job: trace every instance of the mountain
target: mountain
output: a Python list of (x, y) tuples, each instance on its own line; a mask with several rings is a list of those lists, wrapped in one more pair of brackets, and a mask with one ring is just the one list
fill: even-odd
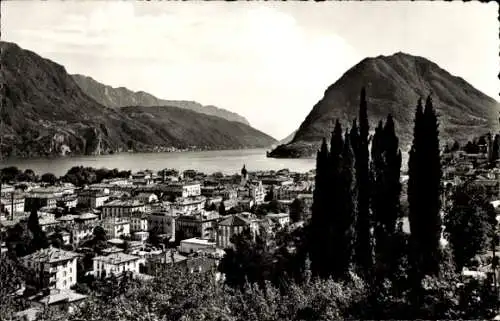
[(143, 91), (134, 92), (124, 87), (115, 88), (101, 83), (88, 76), (76, 74), (71, 76), (84, 92), (89, 96), (104, 106), (112, 108), (118, 108), (128, 106), (142, 106), (146, 107), (153, 106), (166, 106), (182, 108), (208, 115), (216, 116), (231, 121), (236, 121), (250, 126), (248, 121), (242, 116), (236, 113), (225, 110), (211, 105), (205, 106), (193, 101), (171, 100), (163, 100)]
[[(138, 151), (150, 151), (171, 148), (187, 148), (191, 146), (208, 149), (219, 149), (257, 147), (267, 147), (276, 142), (273, 138), (247, 125), (174, 107), (160, 107), (145, 111), (143, 107), (131, 107), (123, 109), (107, 108), (85, 94), (70, 75), (66, 71), (64, 67), (12, 43), (0, 42), (0, 58), (2, 65), (0, 76), (1, 96), (0, 153), (2, 157), (24, 157), (47, 156), (66, 154), (89, 154), (112, 153), (133, 148)], [(166, 127), (158, 128), (160, 123)]]
[(313, 157), (322, 138), (330, 136), (335, 119), (339, 119), (344, 126), (351, 126), (352, 121), (358, 114), (360, 88), (365, 86), (367, 93), (369, 121), (372, 129), (391, 112), (394, 117), (401, 148), (408, 151), (412, 138), (415, 107), (420, 96), (424, 98), (431, 93), (435, 107), (439, 115), (441, 143), (454, 139), (460, 142), (490, 131), (498, 130), (498, 118), (499, 106), (498, 102), (484, 94), (459, 77), (454, 76), (428, 59), (399, 52), (389, 56), (380, 56), (373, 58), (366, 58), (350, 69), (339, 79), (325, 91), (324, 96), (314, 107), (300, 126), (292, 142), (279, 146), (267, 155), (271, 157)]

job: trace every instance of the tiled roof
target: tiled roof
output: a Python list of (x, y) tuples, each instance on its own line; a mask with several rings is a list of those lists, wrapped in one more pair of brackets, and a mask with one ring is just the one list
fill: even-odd
[(36, 262), (51, 263), (66, 261), (70, 260), (79, 256), (77, 253), (73, 252), (50, 247), (51, 248), (42, 249), (38, 251), (22, 258), (25, 260), (28, 260)]
[(246, 219), (238, 215), (230, 215), (230, 216), (224, 219), (220, 222), (219, 223), (220, 226), (246, 226), (250, 225), (250, 222)]
[(139, 257), (119, 252), (117, 253), (113, 253), (109, 255), (105, 256), (99, 256), (94, 258), (93, 260), (98, 260), (105, 263), (110, 264), (116, 265), (119, 264), (132, 261), (139, 260)]

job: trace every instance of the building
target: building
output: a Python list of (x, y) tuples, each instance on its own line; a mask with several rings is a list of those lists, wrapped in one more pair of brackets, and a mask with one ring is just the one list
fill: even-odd
[(75, 195), (65, 195), (56, 199), (56, 205), (61, 207), (65, 207), (69, 209), (74, 208), (76, 208), (78, 201), (78, 197)]
[(203, 196), (195, 196), (197, 197), (177, 198), (175, 201), (172, 205), (172, 208), (180, 212), (187, 214), (189, 214), (193, 212), (198, 212), (203, 210), (206, 202), (206, 198)]
[(185, 181), (180, 182), (171, 182), (166, 186), (162, 188), (165, 194), (177, 197), (185, 198), (190, 197), (196, 197), (201, 195), (201, 184), (196, 181), (191, 181), (189, 182)]
[(143, 213), (136, 213), (138, 214), (133, 214), (130, 218), (130, 228), (131, 232), (149, 231), (148, 219), (148, 215), (147, 215)]
[(141, 171), (134, 174), (132, 174), (132, 181), (133, 185), (140, 185), (144, 186), (145, 185), (149, 185), (153, 183), (153, 179), (151, 174), (147, 172), (143, 172)]
[(10, 197), (1, 198), (0, 201), (0, 212), (2, 212), (6, 213), (8, 217), (16, 216), (14, 215), (17, 213), (24, 213), (25, 209), (25, 198), (19, 195), (15, 195), (13, 192)]
[(37, 210), (44, 207), (47, 208), (56, 208), (57, 204), (57, 197), (52, 194), (40, 194), (30, 193), (26, 195), (25, 200), (25, 211), (31, 212), (33, 210)]
[(86, 189), (78, 192), (78, 203), (86, 207), (91, 208), (98, 208), (104, 205), (109, 199), (109, 189)]
[(285, 213), (280, 213), (278, 214), (272, 213), (266, 215), (266, 218), (269, 218), (272, 222), (276, 224), (280, 227), (282, 228), (289, 224), (290, 223), (290, 219), (289, 214)]
[(173, 239), (175, 239), (175, 220), (176, 214), (175, 216), (172, 212), (160, 211), (156, 212), (153, 212), (148, 215), (148, 226), (149, 230), (155, 230), (159, 234), (164, 234), (169, 235)]
[(108, 277), (112, 275), (118, 276), (125, 272), (139, 273), (139, 262), (140, 258), (136, 256), (126, 254), (124, 253), (118, 252), (104, 256), (98, 256), (93, 259), (93, 275), (96, 277), (103, 278)]
[(187, 254), (191, 253), (195, 253), (199, 251), (207, 252), (211, 252), (215, 251), (216, 247), (216, 243), (214, 242), (209, 241), (205, 239), (195, 238), (189, 238), (191, 239), (187, 239), (180, 241), (179, 252)]
[(85, 213), (80, 215), (74, 216), (74, 220), (76, 223), (85, 224), (91, 224), (95, 223), (99, 220), (99, 216), (95, 214), (91, 213)]
[(79, 224), (74, 226), (71, 230), (71, 243), (77, 246), (84, 240), (91, 238), (95, 227), (92, 225), (83, 224)]
[(77, 258), (80, 256), (76, 253), (55, 248), (50, 247), (38, 251), (22, 258), (22, 261), (25, 266), (36, 271), (31, 276), (30, 281), (43, 288), (60, 289), (69, 289), (77, 283)]
[(307, 215), (305, 216), (310, 216), (312, 212), (313, 196), (313, 194), (311, 193), (304, 194), (300, 194), (296, 197), (303, 202), (304, 206), (304, 213)]
[(149, 232), (145, 231), (139, 231), (137, 232), (133, 232), (132, 235), (132, 239), (136, 241), (138, 241), (144, 243), (148, 240), (149, 236)]
[(43, 232), (50, 232), (54, 231), (55, 227), (61, 224), (60, 223), (59, 221), (55, 219), (53, 215), (49, 215), (45, 216), (39, 217), (39, 224)]
[(152, 193), (140, 193), (133, 198), (145, 204), (155, 203), (158, 202), (158, 198), (156, 194)]
[(128, 219), (118, 218), (110, 218), (102, 221), (102, 226), (105, 231), (106, 231), (106, 235), (110, 238), (118, 238), (128, 236), (130, 235), (130, 222)]
[(240, 233), (244, 230), (248, 228), (255, 233), (258, 229), (258, 225), (256, 221), (252, 221), (237, 214), (235, 215), (230, 215), (218, 223), (216, 241), (217, 247), (222, 248), (227, 248), (232, 246), (231, 237)]
[(190, 238), (197, 237), (203, 239), (215, 239), (215, 234), (218, 220), (220, 216), (217, 211), (207, 212), (209, 211), (203, 211), (198, 213), (189, 215), (182, 215), (177, 217), (175, 221), (175, 229), (176, 241)]
[(138, 212), (145, 212), (146, 208), (145, 204), (137, 200), (115, 200), (110, 202), (103, 205), (102, 210), (101, 219), (109, 218), (109, 217), (113, 218), (128, 217), (133, 213)]

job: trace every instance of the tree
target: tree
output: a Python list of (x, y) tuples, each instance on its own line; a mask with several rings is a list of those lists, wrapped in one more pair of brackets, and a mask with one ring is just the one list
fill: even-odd
[(264, 201), (266, 201), (266, 202), (274, 200), (275, 196), (274, 195), (274, 186), (271, 186), (270, 190), (266, 193)]
[(369, 170), (369, 156), (368, 145), (369, 125), (367, 112), (366, 89), (362, 88), (360, 97), (359, 118), (359, 136), (356, 143), (357, 147), (355, 151), (355, 158), (356, 178), (358, 190), (357, 199), (356, 237), (355, 248), (355, 262), (361, 274), (365, 276), (369, 275), (373, 264), (371, 232), (371, 222), (369, 203), (370, 205), (370, 192), (371, 188)]
[(328, 168), (328, 149), (325, 138), (323, 138), (320, 150), (317, 152), (316, 163), (315, 188), (313, 192), (313, 199), (311, 224), (309, 230), (309, 255), (311, 263), (311, 271), (314, 276), (324, 276), (325, 274), (326, 263), (324, 254), (322, 250), (324, 245), (328, 240), (327, 233), (327, 222), (326, 218), (327, 212), (327, 206), (326, 201), (329, 197), (328, 192), (328, 177), (329, 173)]
[(221, 216), (225, 216), (226, 215), (226, 211), (224, 201), (222, 201), (219, 206), (219, 213)]
[(51, 185), (53, 185), (57, 182), (57, 178), (54, 174), (50, 173), (46, 173), (41, 176), (41, 180), (43, 183), (47, 183)]
[(303, 201), (298, 198), (295, 198), (293, 202), (291, 203), (290, 208), (290, 219), (293, 223), (298, 222), (303, 220), (304, 212), (304, 205)]
[(107, 237), (106, 232), (103, 227), (99, 226), (96, 226), (93, 231), (93, 236), (95, 241), (107, 241)]
[(401, 153), (399, 149), (399, 142), (395, 132), (394, 122), (392, 116), (388, 115), (385, 126), (380, 122), (373, 137), (372, 144), (372, 163), (371, 167), (373, 184), (372, 203), (371, 201), (374, 222), (375, 246), (377, 269), (382, 278), (393, 273), (397, 260), (397, 254), (392, 252), (393, 237), (395, 237), (397, 220), (401, 215), (400, 195), (401, 193), (400, 172), (401, 168)]
[(485, 189), (481, 186), (471, 183), (466, 183), (456, 188), (451, 198), (451, 206), (447, 210), (444, 218), (445, 232), (445, 236), (449, 241), (452, 251), (457, 271), (462, 271), (463, 267), (468, 265), (475, 256), (487, 248), (488, 237), (492, 228), (489, 221), (488, 212), (488, 198)]
[(496, 163), (496, 162), (500, 157), (500, 135), (498, 134), (496, 134), (492, 143), (490, 157), (490, 162), (493, 167)]
[(48, 248), (49, 244), (47, 237), (44, 231), (40, 228), (38, 213), (36, 209), (33, 209), (30, 214), (27, 225), (33, 236), (31, 249), (34, 251), (37, 251), (44, 248)]
[(423, 110), (421, 100), (419, 100), (416, 108), (414, 134), (408, 165), (409, 180), (408, 185), (409, 219), (411, 234), (411, 247), (410, 254), (412, 282), (414, 291), (412, 299), (414, 306), (419, 306), (422, 299), (421, 281), (425, 275), (437, 275), (439, 271), (441, 227), (440, 202), (441, 198), (441, 177), (442, 177), (439, 144), (438, 123), (430, 95), (426, 102), (425, 110)]

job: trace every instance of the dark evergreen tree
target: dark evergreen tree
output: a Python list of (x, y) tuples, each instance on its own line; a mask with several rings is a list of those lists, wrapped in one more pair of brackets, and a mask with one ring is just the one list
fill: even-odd
[(31, 250), (36, 251), (48, 247), (49, 243), (47, 237), (45, 233), (41, 228), (39, 222), (38, 211), (35, 209), (33, 209), (30, 214), (28, 221), (28, 228), (31, 232), (33, 236)]
[(357, 190), (354, 163), (354, 153), (350, 141), (350, 135), (347, 130), (344, 136), (345, 140), (342, 153), (342, 159), (341, 170), (339, 179), (340, 183), (339, 196), (339, 210), (336, 222), (337, 247), (336, 267), (334, 271), (334, 277), (341, 278), (346, 278), (353, 259), (354, 251), (355, 229), (355, 223), (357, 208)]
[(328, 167), (328, 149), (326, 141), (324, 137), (320, 149), (317, 154), (316, 164), (315, 187), (313, 194), (312, 215), (309, 231), (309, 253), (311, 264), (311, 271), (314, 276), (326, 276), (325, 270), (326, 264), (325, 265), (324, 245), (328, 238), (326, 237), (327, 229), (326, 221), (327, 207), (325, 201), (328, 197), (328, 178), (329, 174)]
[(358, 190), (357, 205), (356, 233), (355, 250), (355, 263), (362, 275), (368, 276), (371, 270), (373, 263), (370, 212), (370, 186), (368, 138), (369, 132), (369, 127), (367, 111), (366, 91), (363, 87), (360, 97), (359, 120), (359, 138), (357, 142), (357, 149), (355, 152), (355, 158), (356, 178)]
[(326, 261), (325, 272), (324, 277), (332, 276), (338, 278), (342, 276), (343, 264), (339, 258), (339, 253), (342, 252), (342, 235), (344, 232), (343, 222), (345, 214), (345, 209), (344, 188), (342, 180), (342, 158), (344, 150), (344, 143), (342, 129), (339, 121), (337, 119), (331, 139), (328, 167), (329, 174), (327, 187), (328, 191), (324, 201), (327, 205), (326, 220), (327, 231), (326, 233), (327, 241), (324, 253)]
[(410, 153), (410, 157), (408, 166), (409, 172), (408, 193), (410, 230), (411, 228), (412, 264), (413, 270), (416, 280), (424, 275), (433, 275), (439, 273), (439, 259), (440, 255), (439, 244), (441, 233), (441, 217), (440, 213), (441, 203), (441, 179), (442, 175), (440, 159), (438, 123), (436, 114), (429, 96), (426, 102), (425, 110), (422, 110), (421, 100), (419, 100), (415, 117), (414, 139)]
[(219, 206), (219, 214), (222, 216), (226, 215), (226, 211), (224, 203), (224, 201), (222, 201)]

